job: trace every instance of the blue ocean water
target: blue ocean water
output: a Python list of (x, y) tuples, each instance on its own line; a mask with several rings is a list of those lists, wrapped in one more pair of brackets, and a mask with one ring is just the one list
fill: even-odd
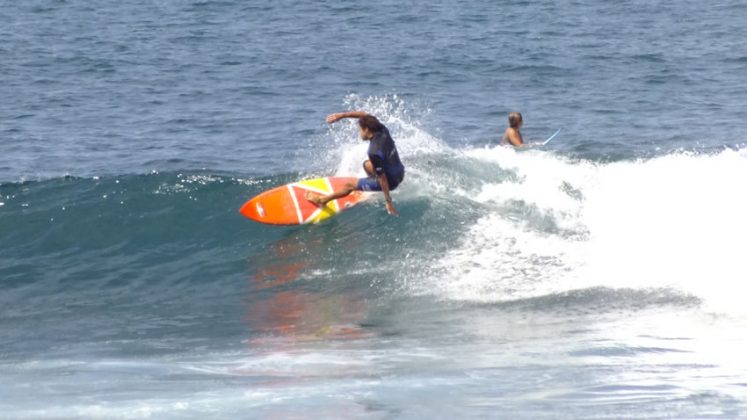
[[(747, 418), (747, 349), (743, 251), (747, 244), (747, 125), (747, 6), (743, 2), (535, 1), (333, 2), (36, 0), (0, 3), (0, 412), (3, 418)], [(352, 121), (326, 126), (327, 113), (360, 108), (377, 115), (392, 131), (408, 175), (393, 196), (401, 217), (388, 217), (379, 197), (316, 227), (280, 228), (255, 224), (237, 213), (244, 201), (266, 189), (308, 176), (358, 174), (366, 152)], [(497, 146), (509, 111), (524, 113), (524, 138), (537, 141), (563, 129), (548, 147), (519, 152)]]

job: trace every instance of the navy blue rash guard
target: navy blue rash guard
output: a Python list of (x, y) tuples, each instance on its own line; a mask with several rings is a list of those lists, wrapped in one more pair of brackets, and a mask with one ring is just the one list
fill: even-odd
[(369, 144), (368, 155), (377, 176), (385, 173), (389, 186), (391, 190), (395, 189), (403, 179), (405, 170), (404, 166), (400, 160), (398, 152), (387, 128), (385, 127), (375, 133)]

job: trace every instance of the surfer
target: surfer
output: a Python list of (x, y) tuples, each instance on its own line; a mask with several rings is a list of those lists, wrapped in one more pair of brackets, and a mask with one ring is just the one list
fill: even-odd
[(305, 198), (314, 203), (321, 206), (332, 200), (347, 196), (354, 191), (380, 191), (384, 194), (387, 212), (391, 215), (398, 215), (391, 198), (390, 191), (394, 190), (403, 181), (405, 169), (399, 158), (398, 152), (387, 128), (374, 116), (362, 111), (347, 112), (330, 114), (326, 119), (327, 123), (331, 124), (346, 118), (357, 118), (360, 132), (360, 138), (365, 141), (369, 141), (368, 158), (362, 165), (368, 177), (359, 179), (355, 182), (348, 183), (341, 189), (325, 196), (311, 192), (306, 193)]
[(517, 112), (512, 112), (508, 114), (509, 127), (505, 131), (501, 141), (501, 145), (511, 145), (515, 147), (522, 147), (525, 145), (521, 134), (520, 129), (523, 124), (523, 119), (521, 114)]

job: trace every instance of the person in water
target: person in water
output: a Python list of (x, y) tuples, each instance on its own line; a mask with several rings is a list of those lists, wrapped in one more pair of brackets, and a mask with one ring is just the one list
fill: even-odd
[(380, 191), (384, 194), (387, 212), (391, 215), (398, 215), (391, 198), (390, 193), (403, 181), (405, 169), (399, 157), (397, 149), (387, 128), (374, 116), (362, 111), (347, 112), (330, 114), (326, 119), (327, 123), (331, 124), (345, 118), (357, 118), (360, 132), (360, 138), (365, 141), (369, 141), (368, 158), (362, 165), (368, 177), (359, 179), (355, 182), (347, 183), (343, 188), (328, 195), (324, 196), (311, 192), (306, 193), (305, 198), (314, 203), (321, 206), (332, 200), (347, 196), (354, 191)]
[(500, 144), (507, 145), (511, 145), (515, 147), (522, 147), (525, 145), (521, 134), (520, 129), (523, 123), (523, 119), (521, 114), (517, 112), (511, 112), (508, 117), (509, 126), (505, 131)]

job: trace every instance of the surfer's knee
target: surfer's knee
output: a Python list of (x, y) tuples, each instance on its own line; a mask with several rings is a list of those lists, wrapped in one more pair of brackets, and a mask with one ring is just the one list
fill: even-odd
[(358, 187), (357, 183), (353, 182), (349, 182), (345, 184), (344, 190), (349, 194), (358, 189)]
[(373, 165), (370, 160), (367, 160), (363, 162), (363, 167), (366, 173), (370, 176), (374, 176), (374, 169)]

